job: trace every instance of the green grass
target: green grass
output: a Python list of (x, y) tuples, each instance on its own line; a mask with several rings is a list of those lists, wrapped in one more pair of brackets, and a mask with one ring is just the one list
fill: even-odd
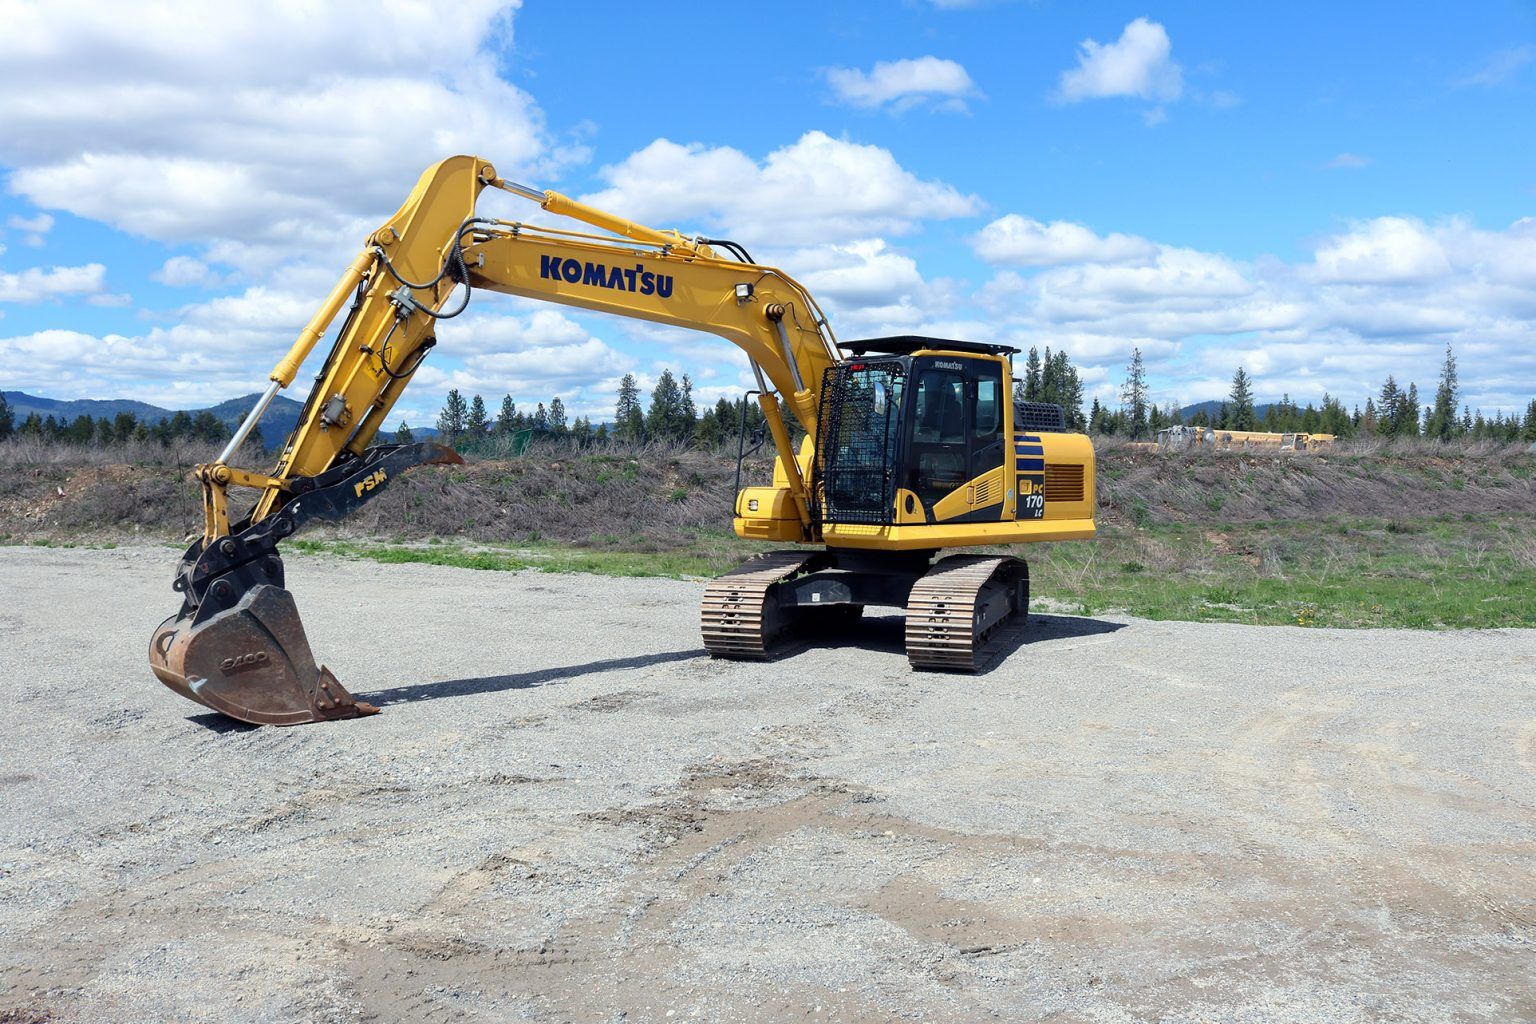
[(1031, 558), (1033, 593), (1090, 613), (1116, 608), (1144, 618), (1336, 627), (1477, 628), (1536, 626), (1536, 534), (1529, 521), (1446, 518), (1407, 522), (1347, 519), (1313, 523), (1293, 522), (1224, 526), (1218, 531), (1200, 528), (1105, 529), (1092, 544), (1056, 544)]

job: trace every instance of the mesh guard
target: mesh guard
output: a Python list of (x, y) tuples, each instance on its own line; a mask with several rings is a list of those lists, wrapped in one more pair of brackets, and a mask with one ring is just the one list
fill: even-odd
[(853, 360), (826, 369), (818, 414), (818, 425), (812, 481), (812, 513), (817, 523), (887, 525), (893, 521), (896, 459), (906, 367), (902, 362), (887, 360)]

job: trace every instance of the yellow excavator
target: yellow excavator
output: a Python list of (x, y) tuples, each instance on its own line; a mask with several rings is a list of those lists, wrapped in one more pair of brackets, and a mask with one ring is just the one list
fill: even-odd
[[(702, 644), (716, 658), (769, 658), (779, 640), (808, 619), (852, 623), (867, 605), (906, 608), (906, 654), (916, 668), (973, 671), (985, 661), (999, 628), (1028, 614), (1028, 565), (1009, 556), (960, 554), (935, 559), (940, 549), (1090, 538), (1094, 535), (1094, 454), (1086, 435), (1068, 432), (1059, 407), (1011, 402), (1011, 347), (900, 336), (837, 344), (822, 310), (805, 289), (781, 270), (755, 263), (738, 243), (647, 228), (561, 195), (507, 181), (483, 158), (456, 155), (426, 170), (401, 209), (374, 233), (270, 377), (270, 383), (216, 461), (195, 469), (204, 500), (203, 532), (185, 551), (173, 579), (183, 607), (152, 634), (149, 656), (154, 674), (172, 690), (230, 717), (254, 724), (299, 724), (375, 713), (316, 662), (285, 580), (278, 544), (309, 523), (340, 519), (413, 465), (460, 462), (454, 450), (434, 443), (372, 444), (387, 415), (434, 345), (436, 324), (463, 311), (478, 288), (714, 333), (746, 352), (777, 457), (771, 485), (739, 487), (733, 517), (737, 536), (804, 546), (757, 556), (706, 585), (701, 611)], [(297, 424), (270, 474), (228, 464), (279, 390), (294, 382), (301, 364), (346, 308)], [(486, 187), (505, 190), (600, 233), (476, 217), (476, 201)], [(231, 521), (231, 487), (260, 491), (249, 513)], [(787, 417), (806, 435), (796, 447)]]

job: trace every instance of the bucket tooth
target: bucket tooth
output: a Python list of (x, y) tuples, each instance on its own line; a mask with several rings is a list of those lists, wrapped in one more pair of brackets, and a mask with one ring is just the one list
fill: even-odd
[(164, 622), (151, 639), (150, 666), (159, 680), (183, 696), (237, 720), (260, 725), (291, 725), (376, 714), (377, 707), (354, 698), (327, 668), (316, 665), (291, 593), (280, 587), (258, 583), (234, 605), (193, 626), (191, 617)]

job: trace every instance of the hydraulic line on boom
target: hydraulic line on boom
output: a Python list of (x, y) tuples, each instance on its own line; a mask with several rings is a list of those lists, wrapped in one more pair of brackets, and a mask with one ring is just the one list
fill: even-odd
[[(806, 290), (783, 271), (754, 263), (739, 244), (645, 227), (561, 195), (506, 181), (481, 158), (458, 155), (429, 168), (399, 211), (374, 233), (270, 376), (270, 383), (217, 460), (194, 470), (203, 492), (204, 532), (184, 552), (173, 583), (183, 604), (151, 637), (150, 664), (160, 681), (190, 699), (249, 723), (290, 724), (374, 713), (313, 658), (284, 574), (277, 544), (314, 520), (338, 520), (377, 494), (395, 475), (419, 464), (460, 462), (454, 450), (435, 444), (373, 444), (379, 427), (436, 342), (434, 325), (463, 311), (478, 288), (714, 333), (746, 352), (777, 457), (772, 485), (744, 487), (737, 496), (735, 530), (742, 537), (818, 546), (754, 559), (709, 586), (700, 615), (705, 647), (720, 657), (768, 657), (777, 636), (809, 617), (834, 613), (853, 619), (867, 603), (908, 607), (908, 654), (915, 667), (975, 669), (997, 627), (1022, 616), (1027, 602), (1027, 569), (1019, 559), (975, 556), (931, 559), (941, 547), (1092, 537), (1093, 456), (1085, 437), (1067, 432), (1056, 408), (1016, 406), (1010, 399), (1012, 348), (924, 338), (875, 339), (836, 346), (824, 313)], [(289, 384), (345, 306), (346, 310), (299, 420), (270, 474), (228, 465), (277, 392)], [(475, 201), (487, 186), (505, 190), (603, 234), (477, 217)], [(231, 519), (229, 487), (259, 491), (249, 512)], [(784, 417), (793, 417), (807, 435), (797, 450)]]

